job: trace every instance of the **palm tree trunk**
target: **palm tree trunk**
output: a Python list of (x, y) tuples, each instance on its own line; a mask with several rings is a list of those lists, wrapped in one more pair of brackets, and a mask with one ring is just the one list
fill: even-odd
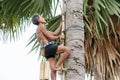
[(69, 57), (66, 62), (66, 65), (68, 69), (68, 71), (66, 75), (66, 79), (64, 80), (85, 80), (85, 66), (84, 51), (84, 30), (83, 15), (83, 0), (66, 0), (66, 45), (71, 48), (71, 53)]

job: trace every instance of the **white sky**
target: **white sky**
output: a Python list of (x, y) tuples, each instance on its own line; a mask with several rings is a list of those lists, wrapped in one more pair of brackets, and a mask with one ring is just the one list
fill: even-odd
[[(20, 38), (21, 39), (15, 42), (12, 42), (5, 44), (2, 43), (0, 39), (0, 80), (39, 80), (40, 66), (40, 61), (38, 61), (38, 52), (36, 55), (35, 52), (33, 52), (29, 54), (27, 54), (31, 48), (32, 47), (29, 47), (25, 48), (25, 47), (28, 42), (28, 40), (35, 31), (36, 33), (36, 30), (37, 26), (34, 26), (32, 23), (31, 26), (28, 28), (27, 29), (23, 36)], [(61, 13), (59, 8), (58, 10), (57, 8), (57, 14)]]
[(39, 68), (38, 53), (36, 55), (35, 52), (28, 54), (27, 54), (30, 49), (30, 47), (26, 48), (25, 47), (28, 42), (28, 40), (33, 33), (35, 32), (37, 27), (33, 25), (28, 28), (27, 29), (23, 36), (18, 41), (4, 44), (0, 41), (0, 80), (39, 80)]

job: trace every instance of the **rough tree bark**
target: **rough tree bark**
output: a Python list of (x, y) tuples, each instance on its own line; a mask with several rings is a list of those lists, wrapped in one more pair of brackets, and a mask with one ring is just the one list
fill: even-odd
[(84, 52), (84, 30), (83, 15), (83, 0), (66, 0), (66, 45), (70, 47), (71, 49), (71, 53), (69, 57), (66, 62), (66, 67), (68, 68), (68, 72), (67, 72), (65, 80), (85, 80), (85, 67)]

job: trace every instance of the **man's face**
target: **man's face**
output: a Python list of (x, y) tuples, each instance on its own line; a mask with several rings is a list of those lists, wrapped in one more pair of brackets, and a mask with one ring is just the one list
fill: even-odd
[(44, 18), (42, 16), (38, 16), (40, 17), (39, 20), (40, 23), (45, 23), (46, 22)]

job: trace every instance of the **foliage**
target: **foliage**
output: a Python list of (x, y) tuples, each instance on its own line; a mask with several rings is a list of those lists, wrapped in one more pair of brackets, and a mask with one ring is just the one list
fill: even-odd
[[(51, 26), (54, 27), (57, 25), (58, 25), (58, 20), (54, 22), (50, 20), (52, 19), (56, 20), (54, 19), (56, 12), (57, 7), (58, 5), (58, 1), (60, 0), (10, 0), (12, 1), (4, 0), (0, 0), (0, 28), (3, 32), (3, 33), (2, 37), (6, 39), (4, 40), (14, 39), (14, 40), (18, 38), (23, 31), (24, 33), (24, 31), (26, 28), (30, 23), (30, 18), (33, 14), (38, 13), (44, 17), (48, 22), (49, 22), (51, 23), (47, 25), (53, 24), (55, 24)], [(49, 26), (48, 27), (49, 29)]]
[(92, 74), (94, 73), (94, 76), (97, 78), (94, 80), (114, 80), (119, 77), (120, 80), (120, 69), (119, 71), (120, 59), (120, 24), (119, 19), (120, 21), (120, 3), (114, 0), (84, 0), (84, 10), (85, 28), (86, 32), (85, 43), (85, 56), (86, 68), (86, 72)]

